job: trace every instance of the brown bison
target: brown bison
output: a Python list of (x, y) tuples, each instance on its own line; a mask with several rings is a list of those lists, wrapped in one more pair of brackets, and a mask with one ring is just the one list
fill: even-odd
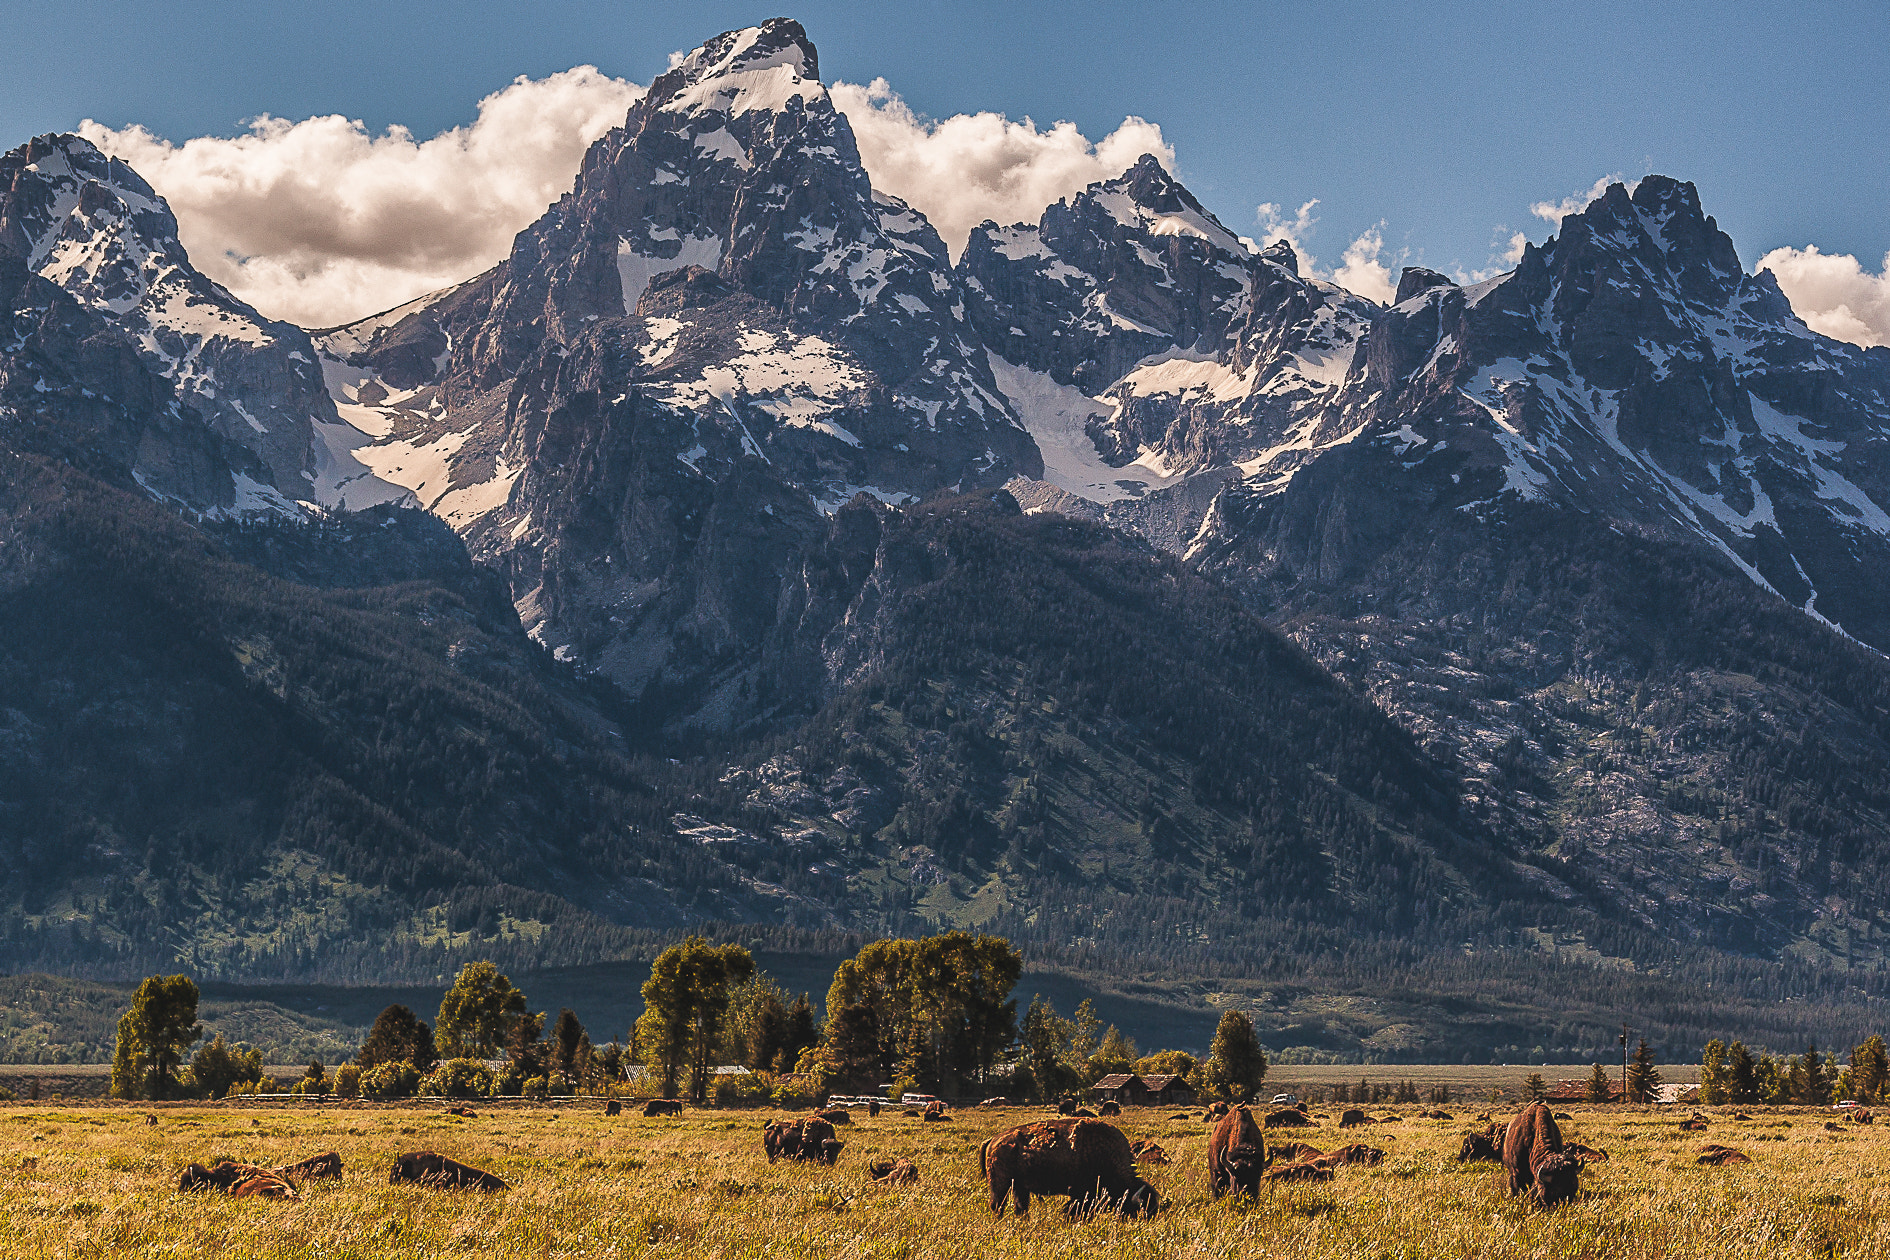
[(261, 1176), (279, 1176), (274, 1171), (250, 1164), (224, 1160), (210, 1167), (197, 1163), (189, 1164), (179, 1178), (178, 1189), (183, 1192), (211, 1189), (227, 1193), (240, 1182)]
[(1360, 1143), (1353, 1143), (1338, 1149), (1320, 1158), (1319, 1162), (1328, 1163), (1333, 1167), (1342, 1167), (1351, 1165), (1374, 1166), (1383, 1162), (1386, 1153), (1382, 1150)]
[(876, 1184), (884, 1186), (909, 1185), (916, 1185), (920, 1179), (915, 1165), (905, 1158), (897, 1160), (887, 1160), (877, 1161), (870, 1165), (868, 1170), (871, 1180)]
[(1333, 1169), (1310, 1163), (1293, 1163), (1270, 1168), (1264, 1175), (1263, 1179), (1270, 1184), (1278, 1182), (1290, 1183), (1299, 1182), (1320, 1182), (1332, 1180), (1334, 1176)]
[(462, 1104), (446, 1109), (446, 1114), (468, 1119), (477, 1118), (478, 1114), (475, 1110)]
[(1696, 1115), (1679, 1123), (1678, 1128), (1682, 1131), (1688, 1131), (1692, 1132), (1705, 1131), (1709, 1126), (1708, 1121), (1703, 1117)]
[(1068, 1195), (1072, 1213), (1087, 1215), (1101, 1209), (1125, 1216), (1152, 1215), (1160, 1206), (1159, 1197), (1137, 1172), (1130, 1142), (1120, 1130), (1103, 1120), (1088, 1118), (1061, 1118), (1019, 1126), (986, 1142), (980, 1149), (980, 1167), (989, 1187), (991, 1211), (1002, 1217), (1007, 1197), (1013, 1198), (1018, 1216), (1027, 1214), (1031, 1195)]
[(1338, 1127), (1347, 1128), (1370, 1123), (1370, 1119), (1362, 1109), (1350, 1108), (1343, 1112), (1338, 1122)]
[(1565, 1142), (1563, 1149), (1584, 1164), (1607, 1161), (1609, 1157), (1606, 1152), (1575, 1142)]
[(605, 1113), (607, 1117), (615, 1117), (620, 1115), (622, 1110), (621, 1102), (617, 1099), (613, 1097), (606, 1102)]
[(771, 1163), (784, 1159), (805, 1162), (821, 1162), (831, 1166), (836, 1163), (845, 1143), (836, 1140), (832, 1124), (817, 1114), (797, 1120), (781, 1120), (768, 1125), (764, 1131), (764, 1148)]
[(280, 1167), (274, 1170), (277, 1175), (291, 1181), (316, 1180), (341, 1177), (343, 1173), (343, 1164), (340, 1156), (333, 1150), (308, 1158), (294, 1164)]
[(1122, 1110), (1120, 1104), (1112, 1099), (1101, 1103), (1098, 1108), (1099, 1116), (1104, 1117), (1119, 1116)]
[(1823, 1125), (1827, 1131), (1836, 1132), (1844, 1132), (1844, 1126), (1836, 1122), (1828, 1121)]
[(1541, 1206), (1548, 1208), (1573, 1199), (1577, 1191), (1582, 1162), (1564, 1150), (1559, 1130), (1548, 1107), (1539, 1101), (1527, 1107), (1510, 1122), (1504, 1139), (1503, 1162), (1509, 1173), (1509, 1190), (1512, 1195), (1530, 1191)]
[(1874, 1119), (1872, 1112), (1868, 1109), (1862, 1108), (1856, 1108), (1849, 1111), (1849, 1118), (1852, 1122), (1862, 1124), (1872, 1124)]
[(869, 1117), (876, 1118), (880, 1111), (880, 1102), (876, 1100), (871, 1100), (868, 1104), (868, 1113)]
[(1208, 1164), (1211, 1198), (1218, 1199), (1231, 1191), (1250, 1197), (1258, 1193), (1260, 1181), (1271, 1159), (1264, 1134), (1247, 1107), (1240, 1106), (1221, 1118), (1211, 1135), (1208, 1156)]
[(1729, 1165), (1746, 1164), (1751, 1162), (1750, 1158), (1733, 1148), (1713, 1144), (1702, 1148), (1702, 1153), (1695, 1159), (1698, 1164), (1717, 1167)]
[(275, 1174), (265, 1172), (245, 1178), (230, 1187), (227, 1193), (234, 1198), (248, 1198), (253, 1197), (296, 1202), (300, 1197), (299, 1193), (289, 1181)]
[(1203, 1118), (1215, 1122), (1229, 1113), (1229, 1106), (1225, 1101), (1212, 1103), (1206, 1110)]
[(1497, 1125), (1493, 1123), (1486, 1131), (1465, 1133), (1456, 1158), (1458, 1162), (1501, 1162), (1502, 1155), (1498, 1145), (1500, 1136)]
[(642, 1114), (646, 1117), (679, 1116), (683, 1114), (683, 1105), (680, 1099), (662, 1098), (652, 1098), (645, 1102)]
[(1133, 1141), (1131, 1149), (1137, 1163), (1143, 1163), (1164, 1165), (1170, 1162), (1163, 1148), (1151, 1139), (1144, 1138)]
[(945, 1104), (941, 1101), (934, 1101), (927, 1104), (923, 1113), (923, 1120), (928, 1122), (937, 1121), (949, 1121), (951, 1118), (947, 1111)]
[(418, 1151), (397, 1156), (390, 1171), (389, 1184), (407, 1183), (443, 1189), (475, 1189), (483, 1191), (499, 1191), (511, 1188), (506, 1181), (493, 1174), (456, 1161), (432, 1151)]
[(1311, 1126), (1312, 1122), (1306, 1112), (1293, 1108), (1280, 1108), (1269, 1112), (1265, 1117), (1264, 1124), (1266, 1128), (1293, 1127)]
[(843, 1108), (828, 1108), (815, 1113), (822, 1119), (833, 1125), (846, 1125), (851, 1124), (850, 1112)]
[(1270, 1148), (1272, 1156), (1286, 1162), (1310, 1162), (1324, 1157), (1326, 1152), (1302, 1141), (1286, 1145), (1276, 1145)]

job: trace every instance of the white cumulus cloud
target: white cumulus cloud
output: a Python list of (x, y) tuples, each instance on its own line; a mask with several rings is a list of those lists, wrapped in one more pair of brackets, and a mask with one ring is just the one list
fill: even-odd
[[(1380, 223), (1362, 233), (1349, 244), (1344, 252), (1341, 265), (1332, 272), (1331, 279), (1345, 289), (1381, 304), (1390, 304), (1395, 297), (1396, 287), (1391, 269), (1381, 258), (1384, 250), (1382, 231), (1384, 225)], [(1392, 259), (1392, 264), (1401, 266), (1405, 255), (1402, 251)]]
[(829, 88), (836, 107), (847, 116), (857, 140), (862, 162), (875, 188), (901, 198), (925, 215), (956, 254), (973, 228), (988, 218), (1002, 224), (1037, 221), (1045, 207), (1100, 180), (1115, 178), (1148, 152), (1172, 170), (1175, 158), (1158, 125), (1132, 116), (1102, 139), (1092, 142), (1067, 120), (1041, 130), (1028, 117), (1019, 122), (989, 111), (934, 120), (917, 114), (880, 78), (864, 86), (840, 82)]
[(587, 146), (623, 119), (643, 88), (583, 65), (539, 80), (521, 79), (480, 101), (475, 122), (422, 141), (398, 125), (375, 137), (360, 122), (336, 115), (293, 121), (264, 116), (235, 138), (199, 137), (175, 145), (136, 125), (116, 131), (87, 119), (79, 133), (106, 152), (125, 159), (169, 202), (179, 219), (181, 239), (197, 267), (269, 316), (317, 328), (359, 318), (477, 274), (507, 255), (514, 237), (570, 187)]
[(1783, 247), (1771, 251), (1759, 260), (1758, 270), (1771, 270), (1796, 312), (1814, 331), (1863, 346), (1890, 345), (1890, 253), (1886, 256), (1879, 272), (1872, 274), (1851, 254), (1823, 254), (1814, 244), (1802, 249)]
[(1263, 203), (1257, 207), (1256, 218), (1260, 228), (1258, 244), (1263, 248), (1283, 239), (1301, 259), (1307, 258), (1305, 242), (1318, 218), (1310, 212), (1319, 204), (1318, 199), (1311, 199), (1301, 205), (1289, 220), (1277, 203)]
[(1558, 201), (1544, 201), (1533, 203), (1530, 208), (1532, 214), (1558, 227), (1564, 217), (1582, 212), (1594, 201), (1602, 196), (1610, 185), (1624, 182), (1631, 193), (1639, 181), (1626, 182), (1619, 172), (1598, 178), (1590, 188), (1584, 191), (1578, 191)]

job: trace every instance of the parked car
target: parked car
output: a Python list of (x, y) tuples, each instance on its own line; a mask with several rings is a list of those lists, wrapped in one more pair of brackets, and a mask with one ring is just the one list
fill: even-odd
[(918, 1093), (904, 1093), (900, 1100), (903, 1105), (912, 1106), (922, 1106), (940, 1100), (934, 1095)]
[(1289, 1107), (1296, 1106), (1299, 1101), (1296, 1095), (1288, 1093), (1281, 1093), (1272, 1098), (1271, 1105)]

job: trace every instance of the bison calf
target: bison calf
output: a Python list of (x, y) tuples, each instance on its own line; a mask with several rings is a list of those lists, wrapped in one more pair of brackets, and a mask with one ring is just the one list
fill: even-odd
[(1512, 1195), (1530, 1191), (1541, 1206), (1548, 1208), (1573, 1199), (1577, 1191), (1581, 1162), (1564, 1148), (1559, 1130), (1547, 1106), (1539, 1102), (1532, 1104), (1512, 1120), (1505, 1135), (1503, 1161), (1509, 1174), (1509, 1190)]
[(498, 1176), (456, 1161), (432, 1151), (421, 1151), (400, 1155), (395, 1161), (389, 1176), (390, 1184), (409, 1183), (444, 1189), (475, 1189), (485, 1191), (509, 1190), (509, 1184)]

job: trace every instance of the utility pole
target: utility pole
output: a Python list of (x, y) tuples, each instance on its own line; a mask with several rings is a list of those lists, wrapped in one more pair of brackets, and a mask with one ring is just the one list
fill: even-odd
[(1629, 1027), (1624, 1021), (1619, 1039), (1622, 1050), (1623, 1060), (1621, 1101), (1625, 1104), (1629, 1101), (1628, 1088), (1628, 1045)]

